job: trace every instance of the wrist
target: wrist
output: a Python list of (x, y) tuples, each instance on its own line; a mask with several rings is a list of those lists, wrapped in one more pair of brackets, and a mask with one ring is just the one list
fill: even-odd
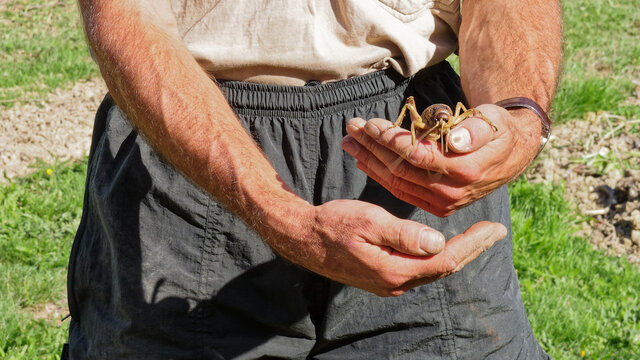
[(534, 125), (532, 130), (534, 139), (539, 139), (537, 142), (537, 150), (532, 160), (540, 153), (550, 138), (551, 132), (551, 122), (543, 108), (534, 101), (528, 98), (520, 97), (515, 97), (502, 100), (495, 103), (497, 105), (507, 109), (515, 118), (525, 119), (530, 125), (533, 120), (533, 124), (538, 124), (538, 126)]
[(311, 233), (314, 227), (315, 215), (315, 207), (284, 187), (275, 192), (265, 193), (263, 189), (258, 197), (248, 196), (251, 202), (249, 215), (251, 226), (276, 253), (287, 260), (304, 267), (309, 267), (309, 262), (316, 258), (315, 251), (317, 247), (317, 237)]
[[(227, 136), (221, 136), (212, 142), (210, 154), (209, 181), (206, 188), (214, 197), (227, 206), (228, 209), (240, 218), (252, 229), (277, 253), (288, 260), (300, 265), (298, 260), (300, 251), (305, 249), (312, 240), (309, 233), (314, 217), (314, 207), (295, 193), (282, 179), (251, 140), (243, 139), (245, 133), (227, 131)], [(225, 154), (242, 154), (242, 156), (220, 156)]]

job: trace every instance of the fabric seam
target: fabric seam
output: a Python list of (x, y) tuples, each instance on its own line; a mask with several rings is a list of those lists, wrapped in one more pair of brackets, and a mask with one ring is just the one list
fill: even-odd
[(452, 359), (458, 359), (457, 348), (455, 342), (455, 336), (452, 323), (450, 310), (448, 304), (449, 301), (445, 287), (444, 280), (441, 279), (439, 282), (439, 287), (441, 303), (441, 310), (443, 318), (444, 326), (444, 339), (446, 346), (448, 355), (452, 355)]

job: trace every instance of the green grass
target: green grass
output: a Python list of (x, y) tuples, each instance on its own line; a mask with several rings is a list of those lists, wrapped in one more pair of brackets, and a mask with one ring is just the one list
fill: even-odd
[[(575, 236), (573, 226), (578, 219), (562, 198), (563, 187), (535, 185), (520, 180), (511, 185), (512, 212), (514, 232), (514, 260), (519, 277), (524, 300), (535, 334), (545, 349), (556, 359), (575, 359), (583, 349), (588, 359), (637, 359), (640, 355), (640, 273), (622, 258), (612, 258), (592, 249), (584, 240)], [(0, 295), (0, 350), (0, 359), (56, 358), (66, 337), (67, 324), (34, 319), (28, 310), (36, 305), (60, 300), (64, 293), (67, 258), (74, 232), (79, 221), (86, 164), (82, 162), (54, 166), (52, 176), (48, 176), (43, 168), (27, 178), (17, 180), (0, 188)]]
[(58, 302), (66, 296), (66, 266), (73, 236), (80, 219), (86, 163), (80, 162), (59, 164), (50, 167), (51, 175), (47, 174), (44, 165), (31, 176), (13, 181), (0, 187), (0, 325), (0, 359), (55, 359), (65, 339), (68, 323), (61, 324), (59, 319), (39, 320), (34, 318), (31, 310), (37, 305)]
[[(556, 359), (579, 359), (583, 350), (586, 359), (640, 359), (640, 273), (623, 258), (612, 258), (592, 249), (585, 240), (574, 235), (573, 225), (579, 220), (562, 198), (563, 188), (529, 184), (521, 179), (510, 186), (514, 235), (514, 258), (526, 307), (536, 336), (547, 351)], [(33, 175), (0, 186), (0, 359), (56, 359), (65, 340), (68, 322), (35, 319), (32, 309), (42, 304), (59, 302), (64, 298), (67, 259), (74, 233), (79, 220), (86, 162), (52, 165), (53, 174), (49, 176), (43, 163)], [(604, 111), (630, 118), (640, 116), (640, 107), (628, 105), (640, 78), (640, 13), (637, 9), (637, 0), (564, 0), (566, 44), (564, 69), (553, 111), (555, 121), (562, 122), (583, 118), (588, 112)], [(15, 99), (22, 101), (41, 100), (54, 88), (64, 88), (76, 81), (98, 76), (97, 68), (88, 56), (74, 0), (53, 1), (35, 0), (6, 0), (0, 3), (0, 107), (13, 106)], [(605, 171), (611, 159), (604, 157), (600, 164)]]
[(33, 0), (7, 0), (0, 3), (0, 77), (0, 108), (14, 105), (15, 101), (30, 102), (43, 100), (53, 88), (66, 87), (77, 81), (94, 77), (98, 75), (97, 67), (92, 61), (85, 43), (76, 2), (72, 0), (55, 1)]
[[(586, 113), (604, 111), (627, 117), (640, 117), (640, 107), (626, 104), (625, 100), (634, 96), (635, 89), (640, 87), (640, 25), (640, 13), (637, 0), (563, 0), (562, 4), (564, 13), (565, 48), (564, 55), (563, 72), (560, 79), (557, 95), (552, 106), (553, 121), (564, 122), (583, 118)], [(457, 56), (453, 55), (446, 59), (451, 63), (455, 70), (459, 72), (459, 64)]]
[(632, 96), (636, 85), (632, 81), (640, 81), (640, 16), (637, 0), (564, 0), (562, 3), (565, 15), (565, 50), (564, 73), (561, 79), (558, 95), (553, 106), (555, 119), (559, 121), (568, 121), (581, 118), (588, 112), (605, 111), (628, 117), (640, 117), (640, 107), (627, 105), (622, 101)]
[(514, 239), (514, 262), (517, 270), (524, 302), (536, 337), (554, 359), (576, 359), (584, 349), (586, 359), (640, 359), (640, 272), (624, 259), (605, 256), (591, 247), (585, 240), (575, 236), (575, 223), (579, 220), (568, 204), (563, 201), (563, 187), (531, 184), (521, 179), (510, 185)]

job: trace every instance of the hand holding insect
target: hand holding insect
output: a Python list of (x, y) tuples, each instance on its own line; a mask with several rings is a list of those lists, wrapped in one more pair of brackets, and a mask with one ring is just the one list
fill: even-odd
[(450, 107), (445, 104), (434, 104), (427, 107), (420, 115), (417, 111), (415, 101), (413, 96), (409, 96), (406, 101), (393, 127), (401, 126), (404, 119), (406, 110), (409, 110), (411, 121), (412, 146), (416, 144), (416, 129), (420, 129), (425, 130), (420, 139), (426, 138), (433, 141), (441, 140), (441, 146), (445, 152), (448, 151), (448, 142), (445, 141), (452, 129), (465, 119), (472, 117), (479, 117), (490, 125), (494, 131), (498, 131), (497, 127), (479, 111), (472, 108), (468, 109), (459, 101), (456, 106), (455, 112), (452, 112)]
[[(399, 198), (439, 216), (447, 216), (514, 179), (524, 170), (536, 155), (541, 131), (538, 118), (522, 110), (508, 111), (491, 103), (475, 107), (483, 116), (479, 116), (475, 113), (467, 115), (453, 126), (449, 126), (442, 141), (446, 141), (451, 153), (432, 140), (416, 138), (410, 132), (382, 119), (352, 119), (347, 125), (348, 134), (343, 141), (343, 148), (357, 159), (357, 166)], [(430, 129), (425, 125), (427, 137)]]

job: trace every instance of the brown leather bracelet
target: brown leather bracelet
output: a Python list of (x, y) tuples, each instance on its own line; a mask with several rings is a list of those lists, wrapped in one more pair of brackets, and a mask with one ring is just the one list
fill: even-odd
[(506, 109), (519, 108), (526, 108), (532, 111), (540, 118), (541, 122), (542, 133), (541, 137), (540, 146), (537, 155), (541, 152), (551, 135), (551, 121), (544, 110), (534, 101), (528, 98), (524, 97), (513, 97), (496, 102), (495, 104), (502, 107)]

